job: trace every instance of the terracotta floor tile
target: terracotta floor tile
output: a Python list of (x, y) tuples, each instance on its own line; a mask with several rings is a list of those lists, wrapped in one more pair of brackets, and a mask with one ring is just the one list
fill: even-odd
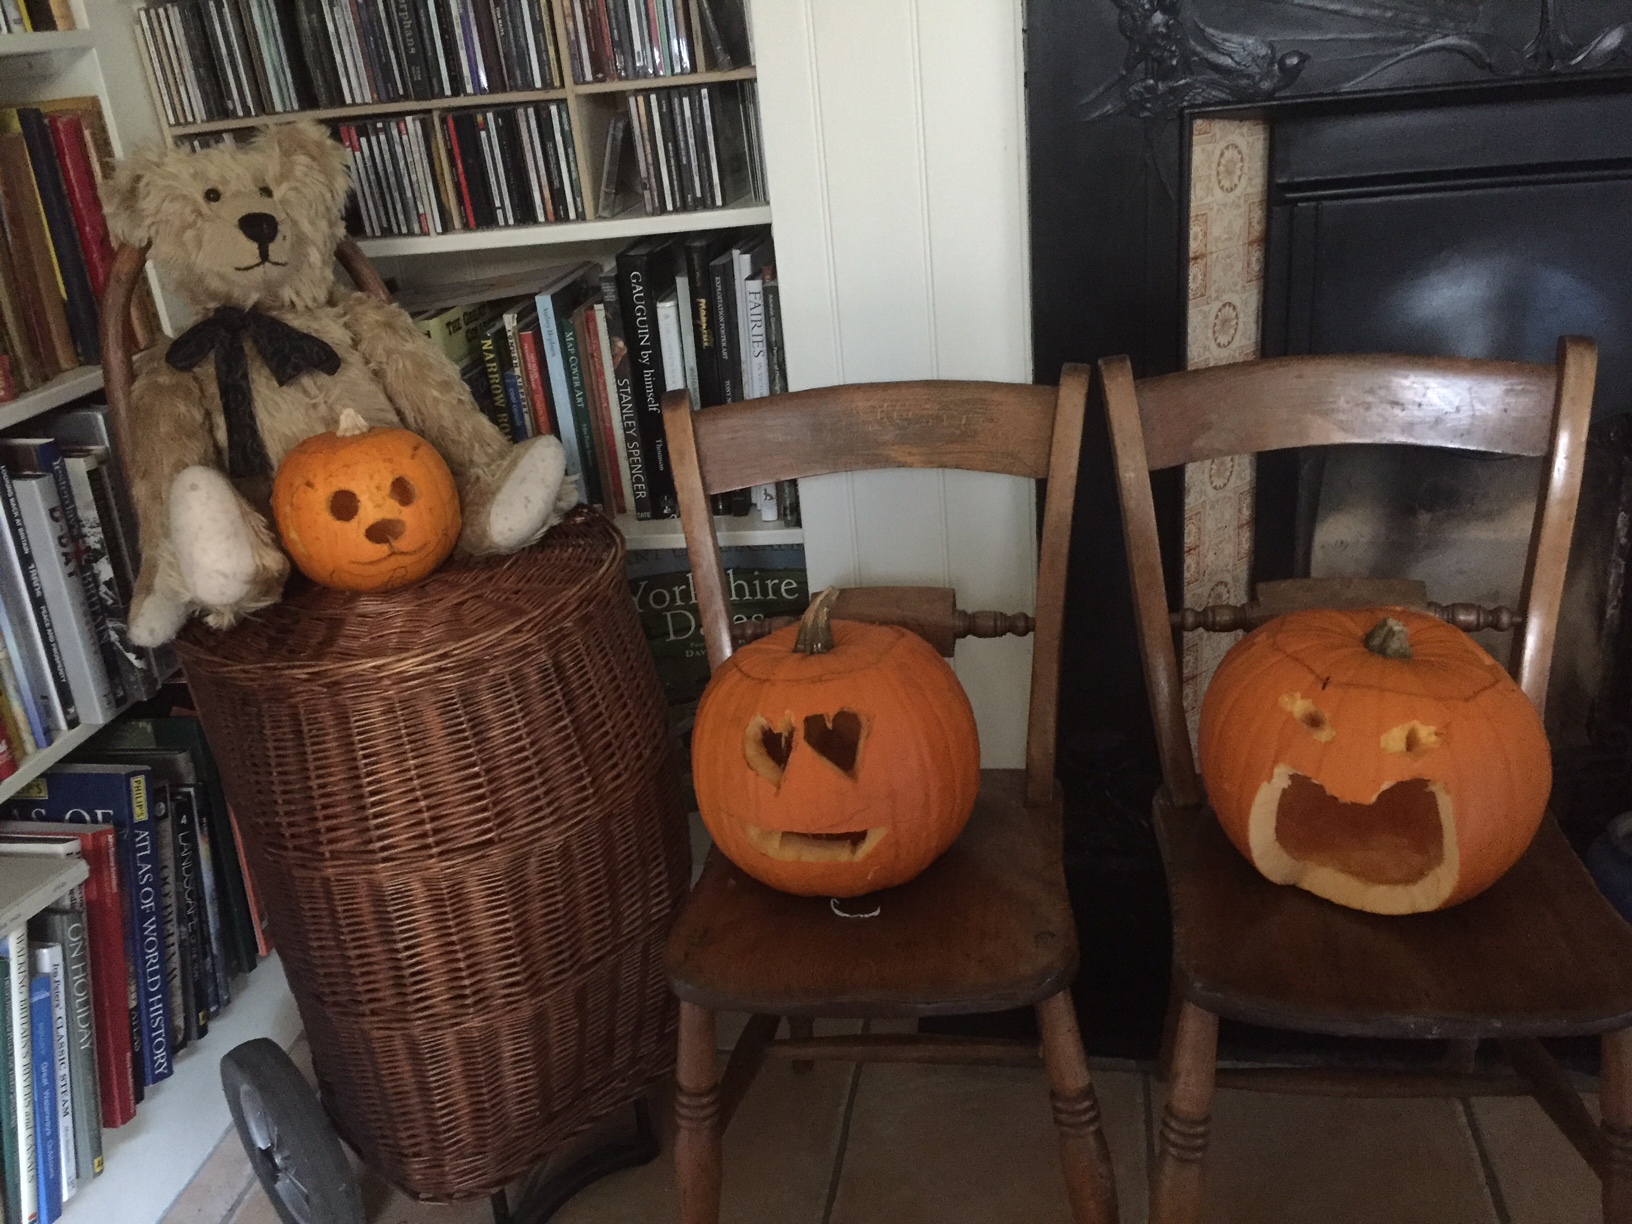
[[(1070, 1215), (1059, 1163), (1046, 1084), (1040, 1069), (929, 1067), (877, 1064), (863, 1068), (833, 1216), (833, 1224), (963, 1224), (1068, 1224)], [(1144, 1128), (1140, 1076), (1108, 1071), (1095, 1077), (1108, 1137), (1116, 1157), (1128, 1224), (1142, 1221)]]
[[(1482, 1098), (1472, 1101), (1473, 1112), (1512, 1224), (1593, 1224), (1601, 1219), (1600, 1183), (1589, 1167), (1531, 1097), (1514, 1098)], [(1596, 1115), (1595, 1098), (1588, 1103)]]
[[(1457, 1100), (1346, 1099), (1224, 1091), (1215, 1098), (1207, 1171), (1206, 1220), (1211, 1224), (1485, 1224), (1497, 1222), (1477, 1154)], [(1160, 1091), (1154, 1097), (1155, 1110), (1161, 1110)]]

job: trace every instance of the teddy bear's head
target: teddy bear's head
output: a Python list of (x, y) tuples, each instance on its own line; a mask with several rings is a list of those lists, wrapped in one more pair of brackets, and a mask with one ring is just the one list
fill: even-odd
[(237, 148), (217, 147), (194, 152), (162, 148), (142, 150), (123, 161), (105, 186), (103, 196), (109, 226), (115, 238), (127, 244), (150, 246), (149, 256), (168, 283), (194, 306), (203, 309), (221, 305), (312, 308), (327, 301), (332, 282), (334, 249), (344, 235), (342, 211), (349, 188), (348, 153), (315, 122), (305, 121), (269, 127), (250, 144)]

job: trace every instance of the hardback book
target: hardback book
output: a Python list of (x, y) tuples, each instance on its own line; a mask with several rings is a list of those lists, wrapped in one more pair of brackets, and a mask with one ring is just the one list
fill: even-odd
[[(196, 1013), (193, 1009), (191, 966), (186, 957), (186, 946), (181, 927), (178, 875), (175, 862), (170, 786), (155, 774), (150, 801), (157, 851), (165, 945), (167, 993), (170, 1011), (172, 1051), (179, 1052), (196, 1039)], [(192, 1024), (187, 1023), (190, 1015), (195, 1018)]]
[(67, 1082), (70, 1094), (69, 1114), (73, 1144), (63, 1146), (74, 1154), (77, 1183), (82, 1184), (103, 1172), (100, 1098), (94, 1027), (93, 987), (90, 968), (88, 930), (82, 890), (74, 890), (80, 895), (40, 913), (31, 925), (37, 927), (41, 943), (61, 947), (63, 978), (63, 1000), (61, 1023), (65, 1036), (67, 1055)]
[(35, 1148), (35, 1165), (38, 1188), (38, 1214), (41, 1224), (53, 1224), (62, 1214), (62, 1184), (55, 1062), (54, 1022), (49, 976), (35, 972), (29, 979), (31, 1099)]
[[(632, 513), (637, 509), (623, 426), (623, 400), (628, 391), (626, 352), (622, 380), (614, 356), (613, 337), (610, 329), (612, 316), (604, 299), (606, 284), (603, 276), (602, 299), (593, 304), (592, 329), (597, 367), (598, 422), (605, 437), (605, 450), (617, 484), (619, 513)], [(616, 343), (622, 347), (620, 335)]]
[(3, 715), (6, 732), (20, 761), (41, 748), (45, 727), (40, 721), (40, 709), (31, 692), (24, 688), (15, 663), (14, 637), (2, 602), (0, 604), (0, 697), (4, 697), (0, 711)]
[(567, 470), (577, 481), (580, 494), (589, 502), (599, 502), (598, 475), (593, 450), (587, 453), (582, 443), (584, 432), (579, 426), (576, 400), (572, 386), (563, 337), (563, 325), (570, 329), (571, 311), (592, 295), (591, 285), (598, 291), (599, 265), (586, 261), (559, 271), (538, 285), (535, 296), (552, 406), (555, 410), (559, 436), (566, 454)]
[(16, 486), (8, 469), (0, 464), (0, 519), (4, 519), (4, 530), (0, 530), (0, 595), (19, 641), (32, 686), (42, 701), (52, 737), (79, 725), (80, 718), (56, 624), (47, 597), (42, 561), (29, 536)]
[(101, 360), (98, 303), (91, 284), (75, 227), (72, 209), (45, 116), (38, 108), (0, 109), (0, 130), (20, 132), (25, 141), (57, 268), (58, 283), (62, 286), (70, 332), (80, 364), (97, 364)]
[(52, 137), (57, 160), (60, 167), (92, 293), (99, 302), (113, 262), (113, 250), (98, 192), (98, 180), (82, 119), (76, 113), (46, 115), (45, 120)]
[(123, 704), (115, 697), (79, 571), (79, 559), (52, 476), (33, 473), (16, 473), (13, 479), (24, 526), (35, 552), (51, 618), (58, 628), (57, 640), (67, 671), (75, 708), (82, 720), (100, 724), (113, 720)]
[[(207, 994), (211, 1015), (215, 1017), (231, 998), (231, 975), (222, 901), (223, 884), (219, 881), (213, 844), (213, 834), (207, 822), (198, 821), (195, 826), (198, 838), (201, 890), (204, 901), (210, 957), (211, 978), (207, 984)], [(205, 802), (197, 788), (192, 788), (195, 802)]]
[(6, 935), (4, 952), (8, 968), (7, 998), (11, 1035), (13, 1110), (16, 1120), (16, 1145), (19, 1185), (17, 1199), (19, 1219), (26, 1224), (37, 1224), (41, 1217), (39, 1208), (40, 1186), (35, 1128), (33, 1035), (31, 1029), (32, 1010), (30, 994), (31, 960), (26, 926), (19, 926)]
[(120, 892), (126, 908), (127, 957), (134, 976), (135, 1000), (131, 1029), (133, 1054), (140, 1054), (141, 1085), (150, 1087), (169, 1077), (173, 1072), (157, 852), (148, 801), (152, 771), (141, 765), (65, 764), (26, 784), (8, 804), (13, 819), (54, 822), (111, 824), (115, 828), (120, 860)]
[(677, 518), (678, 506), (662, 423), (662, 368), (656, 304), (672, 286), (674, 274), (674, 250), (667, 239), (648, 239), (623, 250), (617, 257), (621, 315), (630, 356), (631, 378), (640, 443), (651, 501), (651, 518)]
[(572, 310), (567, 330), (563, 334), (563, 346), (568, 358), (569, 385), (575, 388), (574, 406), (580, 435), (580, 450), (586, 448), (594, 454), (598, 502), (610, 516), (626, 512), (612, 446), (610, 405), (603, 385), (598, 343), (595, 333), (594, 310), (600, 292), (597, 277), (594, 287), (585, 290), (592, 294)]
[[(20, 1224), (21, 1190), (13, 1051), (13, 1039), (11, 1007), (0, 1007), (0, 1189), (0, 1204), (5, 1224)], [(5, 983), (9, 991), (10, 975), (10, 962), (4, 954), (7, 944), (0, 938), (0, 983)]]
[(612, 373), (612, 384), (616, 390), (616, 422), (622, 447), (622, 462), (629, 481), (628, 498), (630, 507), (638, 519), (644, 520), (652, 518), (651, 496), (639, 434), (638, 409), (635, 400), (629, 356), (615, 272), (604, 272), (602, 276), (602, 305), (604, 309), (604, 332)]
[(134, 1076), (130, 1024), (134, 979), (126, 948), (128, 921), (120, 889), (120, 870), (115, 828), (110, 824), (7, 820), (0, 823), (0, 835), (13, 839), (25, 835), (48, 841), (67, 833), (77, 838), (89, 872), (83, 893), (93, 1034), (96, 1050), (97, 1097), (103, 1127), (117, 1128), (135, 1117)]
[[(8, 370), (12, 380), (12, 396), (33, 389), (48, 379), (41, 363), (41, 338), (35, 333), (33, 324), (26, 313), (15, 260), (24, 256), (21, 250), (14, 255), (9, 243), (0, 242), (0, 325), (7, 339)], [(0, 210), (0, 226), (4, 226), (4, 214)]]
[(177, 881), (178, 915), (184, 940), (186, 967), (191, 979), (190, 997), (193, 1009), (188, 1018), (188, 1026), (195, 1039), (206, 1035), (215, 995), (201, 866), (201, 858), (196, 821), (196, 786), (176, 785), (171, 788), (171, 833)]
[(0, 125), (0, 203), (22, 301), (48, 379), (80, 364), (68, 318), (65, 298), (58, 286), (56, 264), (44, 210), (34, 176), (27, 143), (22, 134)]
[(59, 1194), (63, 1203), (72, 1198), (78, 1187), (77, 1154), (73, 1139), (74, 1127), (70, 1081), (69, 1046), (66, 1013), (66, 987), (63, 952), (60, 944), (35, 942), (32, 946), (35, 974), (46, 977), (50, 994), (52, 1028), (48, 1035), (51, 1041), (58, 1151)]

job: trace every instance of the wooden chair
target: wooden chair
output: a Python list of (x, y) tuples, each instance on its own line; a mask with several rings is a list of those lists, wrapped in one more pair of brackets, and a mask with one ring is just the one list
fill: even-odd
[[(709, 495), (759, 483), (840, 471), (897, 467), (948, 467), (1049, 479), (1042, 538), (1025, 770), (984, 770), (974, 814), (960, 840), (916, 880), (877, 896), (877, 916), (864, 921), (837, 917), (827, 899), (790, 896), (765, 888), (713, 850), (672, 934), (667, 951), (669, 977), (680, 1003), (676, 1157), (683, 1224), (714, 1224), (719, 1213), (722, 1130), (764, 1059), (938, 1062), (1037, 1063), (1039, 1044), (940, 1036), (812, 1037), (814, 1017), (906, 1018), (1036, 1006), (1069, 1200), (1078, 1224), (1116, 1219), (1112, 1174), (1069, 990), (1079, 956), (1062, 867), (1061, 798), (1054, 776), (1056, 705), (1067, 547), (1089, 370), (1067, 366), (1059, 388), (962, 382), (880, 384), (815, 390), (693, 412), (683, 391), (664, 398), (664, 420), (710, 663), (718, 668), (735, 646)], [(907, 623), (949, 652), (958, 627), (987, 634), (999, 617), (953, 612), (953, 599), (910, 589), (892, 597), (840, 604), (836, 615)], [(721, 1076), (716, 1065), (716, 1011), (753, 1013)], [(790, 1017), (791, 1040), (773, 1041), (783, 1016)], [(892, 615), (892, 601), (915, 615)]]
[[(1580, 480), (1597, 363), (1590, 340), (1564, 339), (1556, 366), (1381, 356), (1285, 358), (1135, 380), (1125, 357), (1099, 363), (1117, 474), (1142, 653), (1165, 778), (1153, 807), (1172, 898), (1176, 995), (1166, 1050), (1168, 1096), (1159, 1136), (1151, 1199), (1152, 1224), (1199, 1221), (1209, 1106), (1215, 1083), (1269, 1090), (1405, 1095), (1531, 1092), (1602, 1178), (1605, 1220), (1632, 1224), (1632, 933), (1603, 899), (1550, 816), (1521, 862), (1487, 892), (1449, 911), (1385, 918), (1342, 908), (1298, 889), (1269, 883), (1231, 846), (1205, 803), (1182, 710), (1174, 628), (1247, 628), (1294, 603), (1325, 602), (1336, 588), (1318, 583), (1299, 600), (1297, 583), (1282, 584), (1256, 604), (1168, 613), (1149, 472), (1197, 461), (1282, 448), (1355, 443), (1419, 444), (1545, 458), (1544, 477), (1519, 609), (1429, 608), (1462, 627), (1516, 627), (1511, 670), (1539, 711), (1543, 706)], [(1384, 1073), (1215, 1072), (1219, 1016), (1285, 1029), (1357, 1037), (1450, 1040), (1453, 1057), (1442, 1073), (1415, 1080)], [(1602, 1033), (1602, 1127), (1596, 1126), (1540, 1037)], [(1517, 1076), (1474, 1075), (1476, 1042), (1500, 1039)], [(1398, 602), (1399, 585), (1368, 589), (1363, 582), (1338, 593), (1348, 606)]]

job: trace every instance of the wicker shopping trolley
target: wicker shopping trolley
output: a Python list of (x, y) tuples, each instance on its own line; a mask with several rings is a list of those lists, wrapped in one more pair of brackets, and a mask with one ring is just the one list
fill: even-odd
[[(591, 1152), (541, 1185), (526, 1214), (540, 1220), (590, 1179), (657, 1154), (644, 1096), (674, 1065), (675, 1013), (662, 962), (665, 936), (688, 881), (689, 847), (663, 693), (627, 586), (624, 540), (602, 516), (581, 508), (533, 547), (511, 557), (453, 563), (416, 586), (383, 595), (353, 595), (306, 586), (225, 634), (194, 624), (175, 643), (241, 832), (274, 939), (311, 1045), (318, 1097), (275, 1042), (244, 1043), (222, 1059), (223, 1083), (242, 1141), (285, 1224), (364, 1224), (359, 1191), (337, 1135), (385, 1179), (421, 1200), (492, 1198), (497, 1221), (509, 1217), (503, 1189), (604, 1118), (634, 1107), (634, 1139)], [(122, 326), (143, 253), (120, 251), (104, 304), (108, 399), (123, 439), (132, 367)], [(361, 287), (385, 297), (384, 287), (352, 243), (336, 252)]]

